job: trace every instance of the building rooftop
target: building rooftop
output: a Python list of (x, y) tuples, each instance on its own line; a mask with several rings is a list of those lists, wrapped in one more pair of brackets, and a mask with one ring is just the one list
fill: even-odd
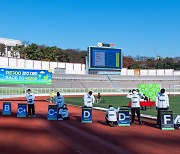
[(22, 45), (22, 41), (18, 40), (10, 39), (4, 38), (0, 38), (0, 43), (2, 43), (6, 45), (7, 46), (11, 46)]

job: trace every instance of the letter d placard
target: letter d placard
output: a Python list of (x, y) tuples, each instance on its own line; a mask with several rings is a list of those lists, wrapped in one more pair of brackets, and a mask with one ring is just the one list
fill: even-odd
[(173, 116), (173, 112), (171, 111), (166, 111), (162, 110), (161, 113), (161, 129), (164, 130), (174, 130)]
[(17, 117), (26, 117), (27, 115), (27, 104), (25, 104), (19, 103), (18, 106), (17, 113)]
[(3, 106), (2, 115), (11, 115), (11, 102), (3, 102)]
[(129, 113), (129, 109), (124, 109), (126, 108), (122, 109), (124, 108), (120, 109), (119, 113), (118, 114), (118, 125), (121, 126), (130, 126), (130, 120)]
[(81, 122), (84, 123), (92, 123), (92, 107), (82, 107), (82, 113)]

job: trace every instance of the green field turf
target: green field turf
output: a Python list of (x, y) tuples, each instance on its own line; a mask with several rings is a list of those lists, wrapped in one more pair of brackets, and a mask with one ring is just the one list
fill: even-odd
[[(108, 108), (108, 105), (113, 105), (115, 107), (119, 107), (128, 106), (128, 102), (131, 101), (125, 97), (127, 96), (103, 96), (102, 98), (105, 102), (106, 103), (102, 103), (94, 104), (94, 107), (99, 107)], [(180, 96), (169, 96), (170, 102), (170, 106), (169, 110), (172, 110), (174, 114), (174, 117), (178, 115), (176, 114), (180, 114)], [(82, 106), (84, 105), (83, 102), (83, 97), (79, 97), (77, 98), (65, 98), (65, 102), (68, 104), (70, 104)], [(141, 113), (144, 114), (155, 116), (156, 116), (157, 112), (155, 107), (149, 108), (148, 106), (147, 110), (141, 110)]]

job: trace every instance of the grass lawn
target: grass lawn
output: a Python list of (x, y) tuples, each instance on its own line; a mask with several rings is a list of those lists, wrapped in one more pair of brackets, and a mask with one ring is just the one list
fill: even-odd
[[(119, 107), (128, 106), (128, 101), (129, 103), (130, 99), (127, 99), (126, 96), (103, 96), (102, 98), (105, 102), (106, 103), (102, 103), (94, 104), (94, 107), (99, 107), (108, 108), (108, 105), (113, 105), (115, 107)], [(177, 114), (180, 114), (180, 96), (169, 96), (170, 102), (170, 106), (169, 110), (172, 110), (174, 114), (174, 119), (176, 115), (177, 117)], [(65, 98), (65, 102), (68, 104), (70, 104), (82, 106), (84, 105), (83, 102), (83, 97), (78, 97), (76, 98)], [(141, 110), (141, 113), (144, 114), (156, 116), (157, 115), (157, 111), (156, 111), (155, 107), (151, 107), (153, 108), (149, 108), (146, 110)]]

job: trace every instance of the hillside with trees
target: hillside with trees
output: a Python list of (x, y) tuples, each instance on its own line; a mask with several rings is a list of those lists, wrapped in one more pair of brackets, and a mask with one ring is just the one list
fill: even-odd
[(180, 70), (180, 57), (172, 58), (167, 58), (169, 57), (163, 58), (158, 56), (157, 58), (152, 58), (154, 57), (148, 58), (145, 60), (136, 60), (135, 58), (129, 57), (123, 57), (123, 67), (131, 69), (169, 69)]
[[(20, 54), (20, 58), (25, 59), (37, 60), (50, 61), (60, 62), (79, 63), (84, 63), (85, 65), (85, 58), (87, 54), (87, 51), (76, 49), (62, 49), (55, 46), (50, 47), (43, 45), (39, 45), (32, 43), (32, 44), (13, 47), (13, 51), (11, 53), (11, 57), (17, 58), (18, 53)], [(163, 58), (157, 55), (157, 58), (151, 57), (136, 56), (136, 57), (127, 56), (123, 56), (123, 68), (134, 69), (169, 69), (180, 70), (180, 57), (172, 58), (167, 58), (169, 57)], [(5, 46), (2, 44), (0, 44), (0, 56), (4, 56), (5, 50)]]
[[(39, 60), (50, 61), (61, 62), (78, 63), (84, 63), (84, 60), (86, 55), (86, 51), (82, 51), (78, 49), (62, 49), (55, 46), (51, 47), (48, 47), (44, 45), (38, 45), (33, 43), (27, 46), (23, 45), (21, 46), (17, 46), (13, 47), (13, 52), (19, 52), (20, 54), (20, 58), (24, 59)], [(12, 58), (14, 54), (12, 52)]]

